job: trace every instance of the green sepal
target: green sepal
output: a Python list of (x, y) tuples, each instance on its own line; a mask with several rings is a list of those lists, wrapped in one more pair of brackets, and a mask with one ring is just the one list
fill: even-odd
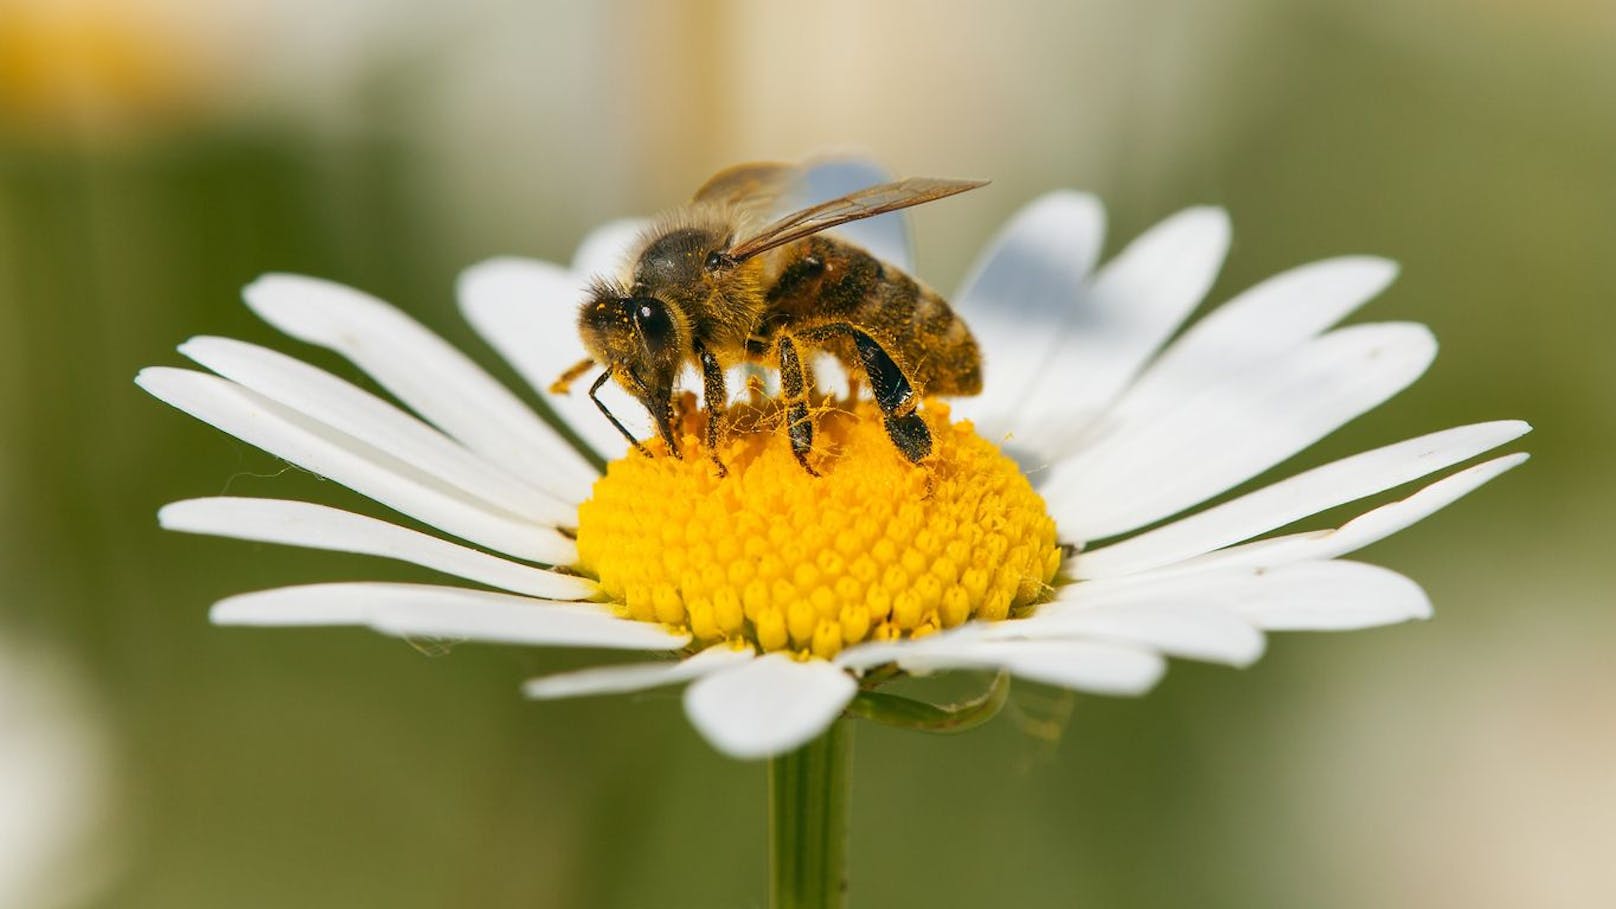
[(1006, 703), (1010, 688), (1010, 674), (1000, 671), (983, 694), (968, 701), (947, 705), (937, 705), (905, 697), (872, 690), (860, 691), (846, 709), (846, 715), (874, 721), (887, 726), (944, 734), (963, 732), (981, 725), (992, 719)]

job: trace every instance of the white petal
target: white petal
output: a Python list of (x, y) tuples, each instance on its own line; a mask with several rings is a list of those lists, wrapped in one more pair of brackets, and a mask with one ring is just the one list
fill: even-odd
[[(806, 207), (841, 197), (857, 190), (890, 181), (892, 177), (885, 169), (867, 160), (844, 158), (827, 160), (809, 166), (803, 176), (803, 188), (788, 203), (788, 207)], [(914, 272), (913, 259), (906, 216), (901, 210), (849, 223), (836, 228), (835, 232), (879, 258), (906, 272)]]
[(1432, 513), (1450, 504), (1491, 479), (1525, 462), (1530, 456), (1526, 453), (1517, 453), (1488, 461), (1449, 476), (1400, 501), (1373, 510), (1345, 524), (1334, 533), (1319, 540), (1319, 558), (1331, 558), (1350, 553), (1408, 527)]
[(1340, 504), (1380, 492), (1467, 459), (1529, 432), (1529, 425), (1520, 421), (1500, 421), (1446, 430), (1376, 449), (1310, 470), (1160, 528), (1081, 555), (1076, 561), (1077, 577), (1087, 579), (1121, 575), (1171, 564), (1244, 540)]
[(1109, 640), (1144, 646), (1177, 657), (1244, 666), (1256, 661), (1264, 651), (1264, 636), (1248, 621), (1227, 610), (1170, 602), (1091, 608), (1078, 599), (1047, 604), (1029, 619), (983, 624), (979, 635), (988, 640), (1041, 640), (1075, 638)]
[(331, 374), (273, 350), (227, 338), (196, 337), (179, 346), (179, 352), (220, 375), (401, 460), (493, 506), (540, 523), (567, 527), (576, 522), (575, 509), (512, 475), (387, 402)]
[(1300, 561), (1330, 559), (1353, 552), (1400, 531), (1448, 505), (1504, 472), (1526, 461), (1530, 455), (1517, 453), (1491, 460), (1452, 474), (1401, 500), (1381, 506), (1351, 520), (1334, 530), (1294, 534), (1220, 550), (1161, 570), (1177, 572), (1188, 572), (1237, 566), (1272, 567)]
[(950, 669), (1002, 669), (1020, 677), (1066, 688), (1110, 695), (1138, 695), (1154, 686), (1165, 670), (1165, 661), (1160, 654), (1127, 644), (1098, 640), (1002, 640), (984, 639), (965, 626), (954, 631), (930, 635), (922, 639), (857, 645), (838, 654), (837, 663), (858, 670), (893, 662), (906, 670), (921, 673)]
[(1327, 631), (1353, 630), (1430, 617), (1432, 608), (1424, 591), (1409, 578), (1383, 567), (1350, 561), (1333, 560), (1301, 563), (1286, 567), (1287, 583), (1262, 585), (1254, 597), (1240, 606), (1241, 614), (1262, 628), (1273, 631), (1302, 630)]
[(984, 392), (976, 398), (961, 399), (955, 405), (961, 415), (975, 420), (980, 432), (989, 439), (999, 439), (1011, 429), (1011, 417), (1024, 401), (1034, 377), (1050, 366), (1063, 325), (1073, 318), (1083, 284), (1098, 258), (1106, 226), (1103, 205), (1091, 195), (1065, 191), (1044, 195), (1022, 209), (996, 234), (953, 300), (978, 342), (984, 358)]
[(719, 644), (676, 662), (662, 662), (604, 666), (538, 678), (526, 682), (522, 688), (526, 697), (537, 699), (552, 699), (638, 691), (690, 681), (753, 660), (754, 654), (750, 648), (736, 648), (726, 644)]
[[(869, 641), (851, 646), (838, 653), (833, 660), (835, 664), (859, 674), (871, 668), (890, 663), (896, 663), (920, 642), (915, 640), (895, 640), (893, 641)], [(959, 632), (955, 630), (941, 633), (945, 636), (952, 637)]]
[[(599, 369), (592, 370), (574, 382), (568, 395), (552, 395), (549, 386), (574, 364), (588, 358), (575, 326), (578, 307), (584, 295), (579, 275), (546, 262), (513, 258), (495, 258), (468, 268), (458, 277), (458, 298), (463, 315), (481, 337), (505, 358), (568, 426), (605, 460), (620, 458), (628, 450), (627, 442), (607, 421), (586, 394)], [(627, 422), (643, 416), (643, 408), (619, 389), (614, 381), (601, 390), (614, 414)]]
[(839, 398), (847, 398), (851, 390), (850, 376), (846, 367), (838, 358), (827, 353), (818, 353), (813, 357), (812, 372), (816, 387), (823, 393)]
[(569, 564), (577, 558), (575, 544), (557, 531), (491, 507), (393, 457), (225, 379), (189, 370), (157, 367), (143, 370), (135, 382), (154, 396), (239, 439), (350, 488), (404, 514), (487, 548), (544, 564)]
[(671, 633), (661, 625), (618, 618), (594, 604), (559, 602), (453, 587), (387, 583), (333, 583), (281, 588), (233, 596), (214, 605), (210, 619), (219, 625), (282, 626), (367, 626), (386, 635), (433, 637), (515, 644), (572, 646), (640, 650), (676, 650), (688, 642), (689, 636)]
[(651, 222), (644, 218), (624, 218), (609, 222), (595, 229), (586, 236), (576, 251), (571, 266), (571, 272), (580, 279), (579, 288), (584, 282), (597, 277), (615, 278), (623, 275), (628, 265), (627, 258), (631, 250)]
[(1345, 561), (1297, 562), (1273, 567), (1220, 567), (1194, 572), (1150, 573), (1105, 581), (1081, 582), (1061, 589), (1053, 609), (1064, 603), (1092, 608), (1131, 609), (1170, 603), (1180, 608), (1209, 608), (1230, 610), (1266, 630), (1292, 629), (1305, 627), (1346, 629), (1426, 617), (1430, 606), (1418, 589), (1387, 577), (1402, 577), (1377, 566)]
[(458, 350), (397, 309), (369, 295), (338, 284), (300, 276), (275, 274), (262, 277), (247, 287), (244, 294), (249, 306), (262, 318), (293, 337), (332, 349), (349, 359), (416, 412), (475, 451), (571, 505), (584, 498), (597, 474), (584, 458), (507, 389)]
[(401, 560), (516, 593), (561, 600), (585, 599), (597, 593), (596, 585), (585, 579), (516, 563), (370, 517), (307, 502), (260, 498), (216, 497), (170, 503), (159, 511), (159, 522), (165, 529), (368, 555)]
[(1375, 257), (1352, 256), (1311, 263), (1276, 275), (1240, 294), (1192, 325), (1147, 368), (1118, 404), (1115, 421), (1138, 420), (1170, 408), (1175, 402), (1250, 365), (1274, 358), (1320, 334), (1380, 292), (1397, 276), (1396, 263)]
[(1116, 696), (1135, 696), (1143, 694), (1155, 686), (1166, 671), (1166, 660), (1157, 653), (1099, 641), (1040, 641), (1019, 643), (1009, 642), (997, 645), (1002, 654), (998, 666), (1021, 678), (1079, 691)]
[(1180, 403), (1176, 409), (1157, 418), (1119, 426), (1084, 451), (1056, 466), (1042, 492), (1063, 532), (1081, 540), (1107, 537), (1153, 522), (1210, 498), (1297, 453), (1345, 423), (1389, 398), (1416, 379), (1435, 356), (1436, 342), (1427, 329), (1412, 323), (1358, 325), (1332, 332), (1300, 348), (1273, 365), (1250, 370)]
[(821, 660), (798, 661), (785, 654), (771, 653), (738, 667), (708, 675), (688, 687), (684, 697), (686, 712), (694, 726), (719, 750), (737, 759), (762, 758), (792, 751), (820, 734), (833, 722), (858, 691), (855, 681), (840, 667)]
[(1174, 215), (1134, 241), (1099, 271), (1076, 304), (1075, 318), (1069, 319), (1053, 358), (1039, 373), (1014, 423), (1012, 448), (1037, 458), (1052, 459), (1066, 452), (1088, 424), (1110, 405), (1206, 294), (1218, 272), (1229, 245), (1229, 221), (1222, 209), (1196, 208)]

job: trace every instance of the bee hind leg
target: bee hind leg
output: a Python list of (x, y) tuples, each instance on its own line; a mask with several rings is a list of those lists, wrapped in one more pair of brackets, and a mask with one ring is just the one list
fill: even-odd
[(781, 334), (777, 343), (777, 351), (780, 374), (781, 392), (787, 403), (787, 429), (793, 453), (799, 463), (810, 475), (819, 476), (818, 472), (811, 466), (807, 458), (812, 448), (814, 429), (812, 419), (807, 406), (806, 383), (803, 366), (794, 342), (788, 335)]
[(908, 379), (886, 351), (873, 339), (861, 331), (849, 329), (876, 402), (883, 413), (885, 429), (896, 447), (910, 462), (918, 462), (931, 453), (932, 442), (929, 430), (916, 410), (919, 402)]

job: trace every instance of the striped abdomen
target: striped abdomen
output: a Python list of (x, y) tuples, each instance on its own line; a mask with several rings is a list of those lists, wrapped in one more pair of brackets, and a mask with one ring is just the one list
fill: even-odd
[(777, 332), (784, 331), (831, 352), (851, 367), (860, 361), (849, 334), (836, 328), (843, 325), (869, 336), (891, 357), (920, 395), (976, 395), (982, 390), (981, 354), (968, 328), (944, 299), (897, 268), (883, 263), (859, 247), (821, 234), (782, 248), (771, 263), (765, 315), (755, 335), (766, 344)]

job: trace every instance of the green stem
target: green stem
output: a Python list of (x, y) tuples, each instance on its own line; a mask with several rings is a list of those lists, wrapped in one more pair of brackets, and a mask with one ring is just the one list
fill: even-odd
[(851, 729), (849, 721), (839, 720), (820, 737), (792, 753), (770, 760), (770, 909), (839, 909), (845, 905), (848, 809), (851, 777)]

